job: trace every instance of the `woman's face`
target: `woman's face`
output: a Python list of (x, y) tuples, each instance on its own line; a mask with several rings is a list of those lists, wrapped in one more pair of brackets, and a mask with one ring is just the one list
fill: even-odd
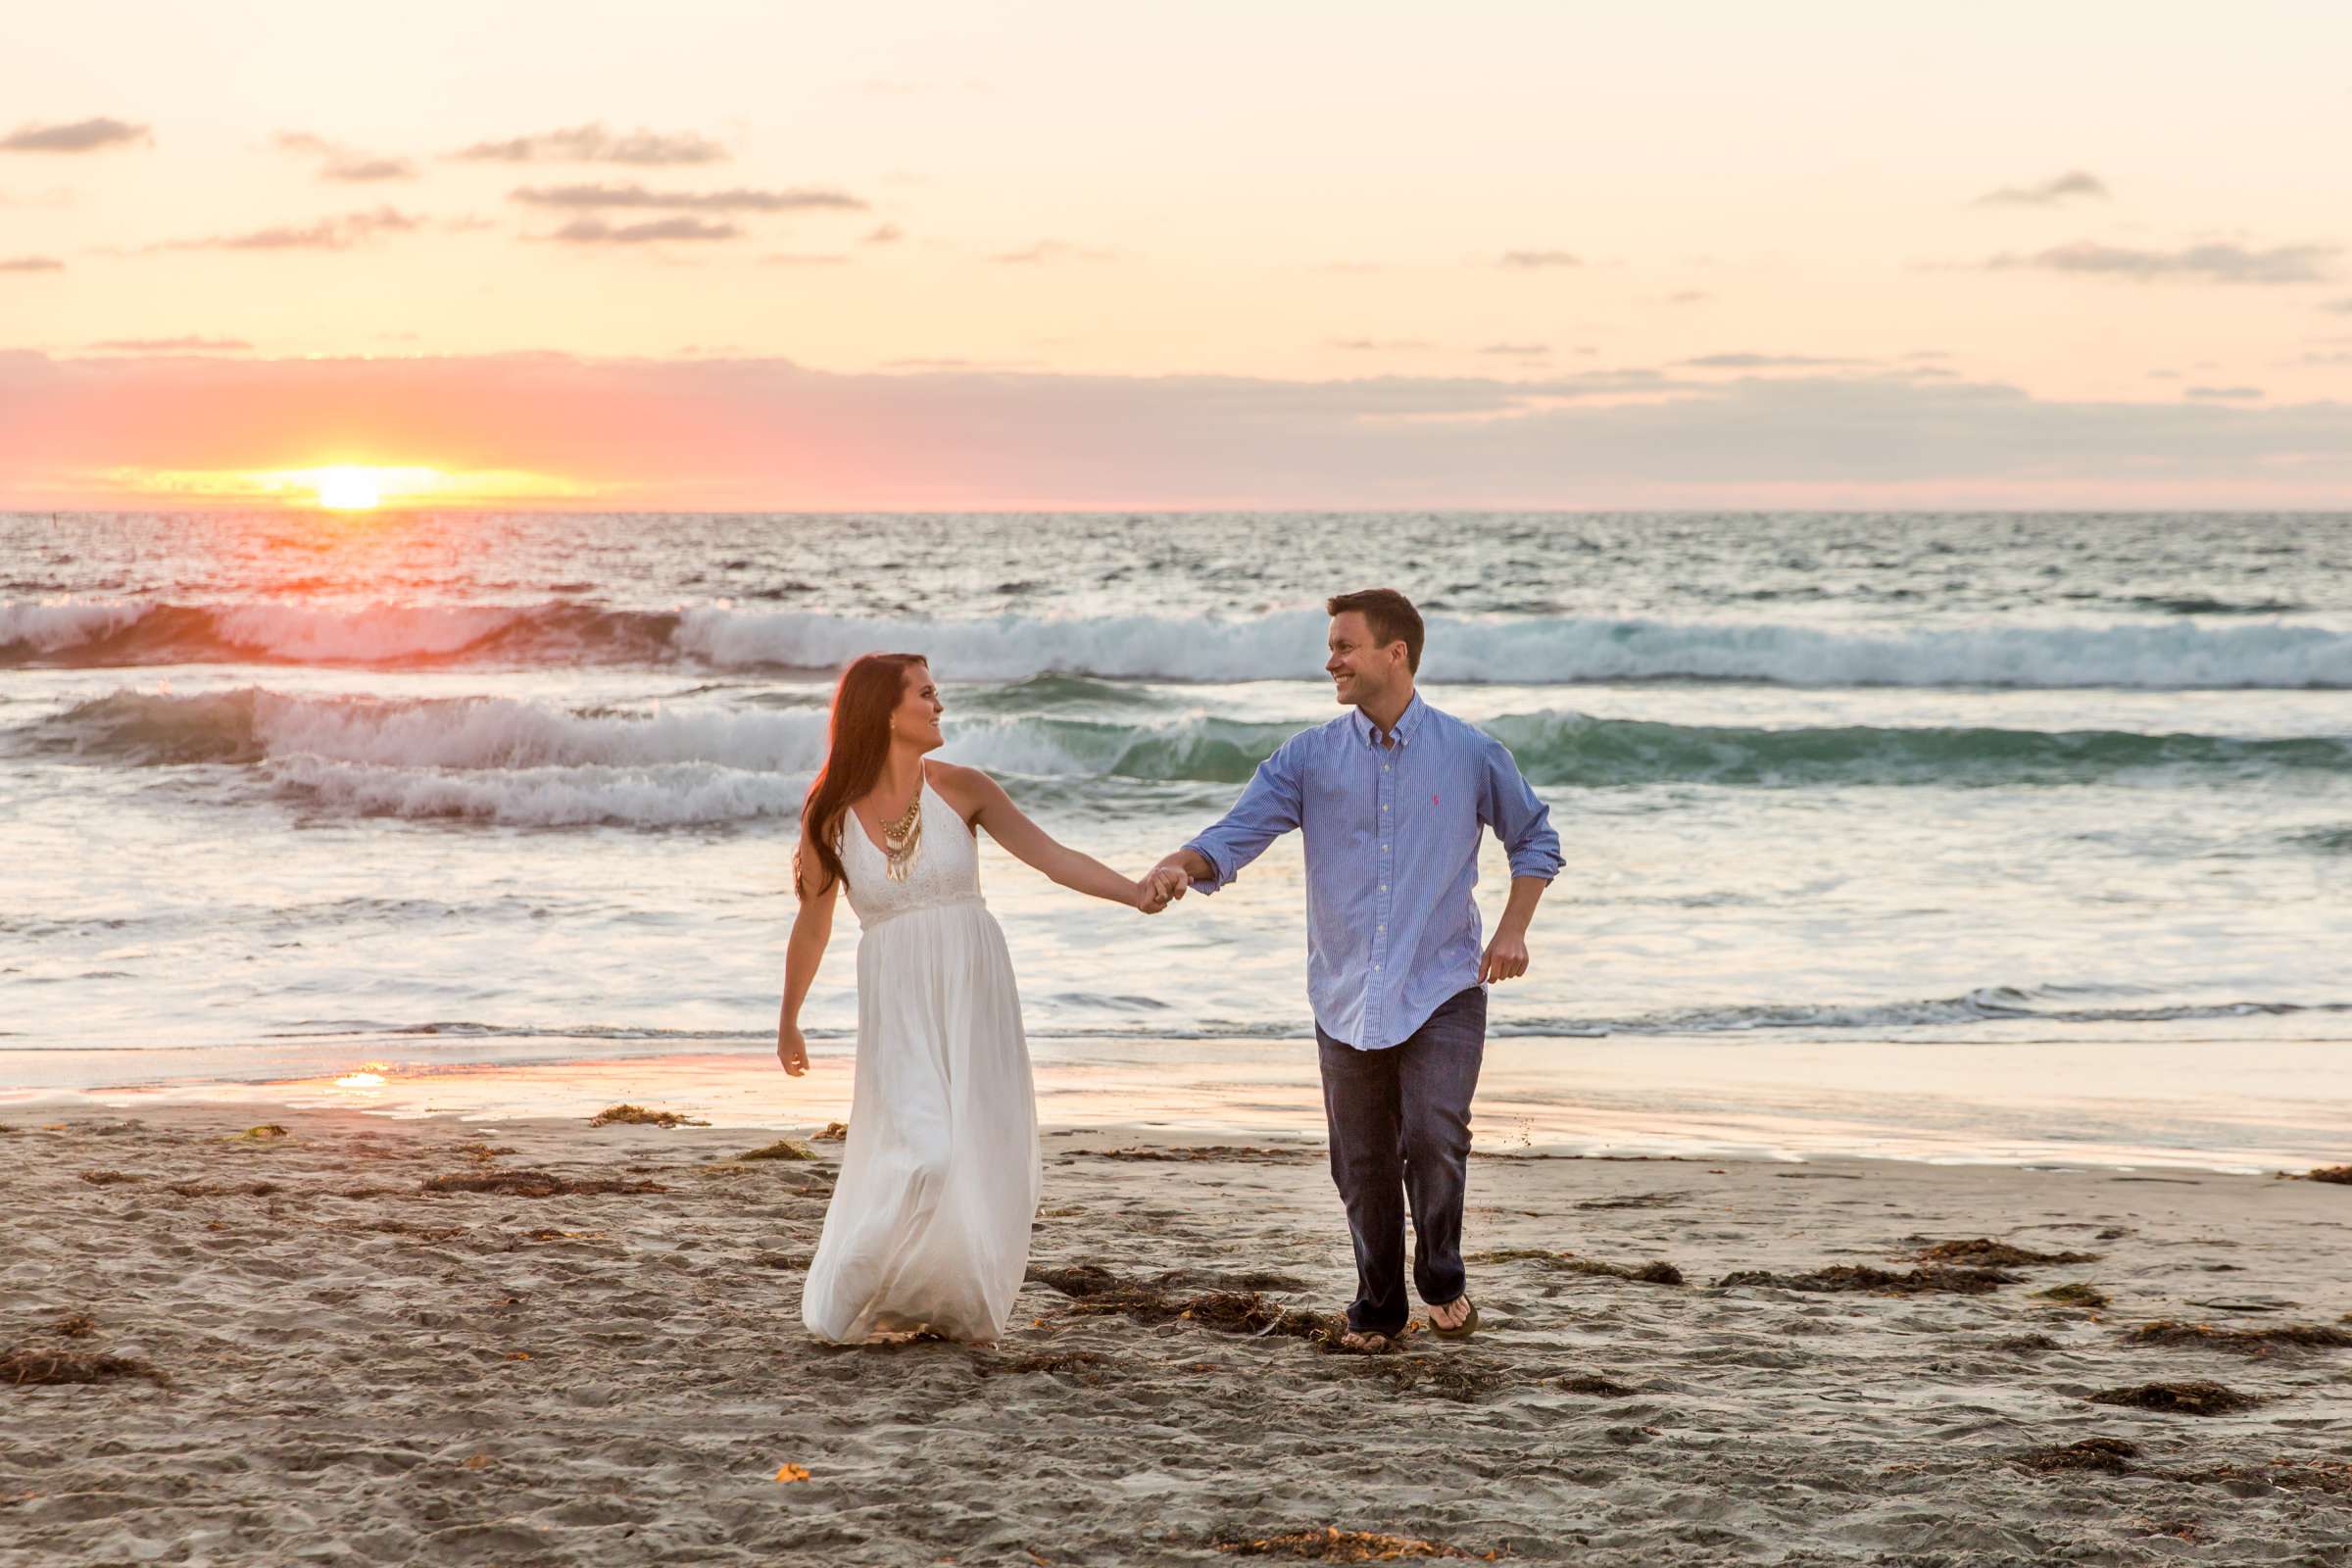
[(919, 663), (906, 667), (900, 702), (890, 715), (893, 743), (908, 745), (920, 752), (928, 752), (945, 744), (939, 721), (944, 709), (927, 666)]

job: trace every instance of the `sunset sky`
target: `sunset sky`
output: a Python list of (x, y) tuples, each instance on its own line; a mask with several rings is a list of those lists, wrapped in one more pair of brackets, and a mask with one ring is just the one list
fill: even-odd
[(431, 472), (417, 493), (437, 503), (730, 509), (1204, 506), (2352, 506), (2352, 10), (2337, 0), (2190, 8), (1990, 3), (1956, 11), (1878, 4), (1091, 4), (418, 3), (367, 9), (263, 0), (202, 8), (87, 0), (0, 20), (0, 507), (228, 505), (308, 492), (281, 474), (356, 465)]

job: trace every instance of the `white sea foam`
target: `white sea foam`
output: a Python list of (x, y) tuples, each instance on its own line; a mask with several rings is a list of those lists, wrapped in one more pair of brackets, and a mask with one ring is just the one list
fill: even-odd
[[(1440, 616), (1430, 621), (1423, 677), (1432, 682), (1539, 684), (1677, 678), (1741, 680), (1811, 686), (1852, 685), (2151, 688), (2352, 688), (2352, 633), (2280, 623), (2205, 627), (2186, 621), (2032, 627), (1930, 628), (1898, 633), (1839, 632), (1767, 622), (1671, 621), (1555, 616), (1471, 621)], [(942, 675), (960, 680), (1016, 680), (1051, 673), (1197, 681), (1315, 678), (1321, 669), (1326, 620), (1315, 612), (1293, 612), (1237, 620), (1144, 617), (918, 621), (704, 609), (685, 612), (674, 638), (678, 649), (715, 666), (827, 668), (866, 651), (903, 648), (927, 653)]]
[(152, 608), (133, 601), (98, 602), (59, 600), (0, 604), (0, 650), (26, 649), (45, 654), (99, 641), (139, 620)]
[[(1325, 618), (1307, 610), (1241, 619), (1137, 615), (958, 619), (848, 616), (707, 606), (679, 611), (607, 610), (582, 605), (324, 608), (273, 605), (185, 607), (107, 603), (45, 603), (0, 606), (0, 649), (11, 659), (105, 664), (251, 660), (323, 663), (477, 662), (535, 665), (689, 663), (716, 668), (832, 670), (865, 651), (923, 651), (943, 676), (959, 681), (1012, 681), (1052, 673), (1176, 681), (1313, 680), (1321, 670)], [(1933, 626), (1901, 631), (1835, 630), (1777, 622), (1543, 616), (1502, 619), (1431, 618), (1424, 674), (1433, 682), (1542, 684), (1685, 678), (1822, 686), (1863, 685), (2179, 689), (2352, 688), (2352, 633), (2283, 620), (2208, 625), (2185, 619), (2064, 625)]]
[(331, 814), (414, 818), (459, 818), (504, 825), (547, 827), (610, 824), (643, 827), (671, 827), (795, 816), (808, 777), (745, 771), (695, 762), (633, 768), (596, 766), (541, 767), (493, 772), (461, 772), (345, 762), (307, 755), (267, 763), (267, 772), (282, 790)]

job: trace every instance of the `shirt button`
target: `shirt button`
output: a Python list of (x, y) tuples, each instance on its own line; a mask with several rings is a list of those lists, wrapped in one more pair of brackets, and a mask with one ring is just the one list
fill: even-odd
[(1384, 893), (1389, 890), (1387, 884), (1381, 884), (1379, 890)]
[(1387, 812), (1390, 808), (1389, 804), (1385, 803), (1382, 806), (1382, 811)]
[(1377, 925), (1376, 929), (1381, 932), (1385, 932), (1385, 923), (1381, 923)]

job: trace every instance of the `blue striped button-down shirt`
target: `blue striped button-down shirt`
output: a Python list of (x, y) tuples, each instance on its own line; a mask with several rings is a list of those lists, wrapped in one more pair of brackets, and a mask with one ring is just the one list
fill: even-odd
[(1417, 694), (1399, 717), (1389, 745), (1359, 709), (1293, 737), (1262, 764), (1229, 814), (1187, 845), (1208, 860), (1214, 874), (1192, 885), (1209, 894), (1228, 884), (1279, 835), (1295, 828), (1304, 831), (1310, 1004), (1324, 1031), (1360, 1049), (1387, 1049), (1408, 1038), (1443, 1002), (1476, 982), (1483, 950), (1481, 918), (1473, 897), (1482, 825), (1493, 828), (1508, 852), (1512, 877), (1553, 878), (1562, 865), (1557, 836), (1507, 748), (1465, 722), (1428, 707)]

